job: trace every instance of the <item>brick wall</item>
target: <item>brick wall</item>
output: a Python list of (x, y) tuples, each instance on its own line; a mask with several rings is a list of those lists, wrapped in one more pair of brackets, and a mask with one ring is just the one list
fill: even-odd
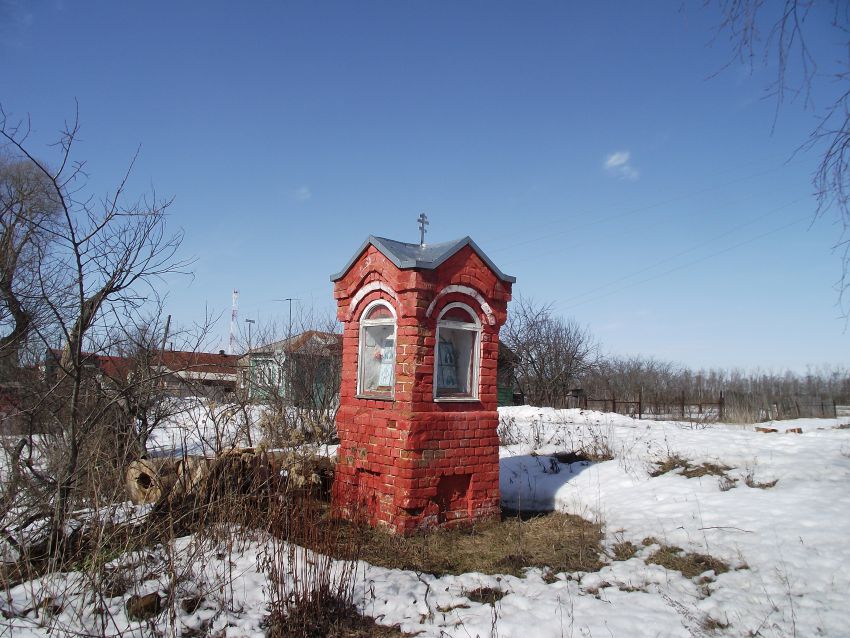
[[(504, 322), (512, 284), (501, 281), (470, 247), (466, 246), (435, 270), (400, 270), (371, 244), (343, 277), (334, 284), (339, 318), (344, 323), (342, 377), (337, 425), (340, 443), (332, 503), (340, 515), (387, 527), (399, 533), (409, 533), (421, 527), (457, 524), (499, 514), (497, 411), (497, 384), (498, 330)], [(436, 320), (443, 306), (453, 302), (462, 302), (474, 310), (482, 324), (478, 401), (434, 402), (433, 397), (434, 355)], [(394, 400), (357, 398), (359, 321), (362, 311), (375, 299), (383, 299), (396, 310), (397, 324)], [(448, 286), (458, 286), (475, 291), (472, 296), (463, 292), (440, 293)]]

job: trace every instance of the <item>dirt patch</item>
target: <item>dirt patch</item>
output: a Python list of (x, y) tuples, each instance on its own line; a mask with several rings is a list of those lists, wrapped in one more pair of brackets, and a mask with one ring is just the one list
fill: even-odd
[[(343, 555), (355, 544), (358, 548), (358, 558), (378, 566), (424, 572), (437, 575), (476, 572), (522, 576), (526, 567), (549, 568), (552, 572), (597, 571), (604, 564), (600, 561), (602, 533), (601, 526), (576, 516), (560, 513), (551, 513), (527, 519), (517, 516), (506, 516), (501, 520), (484, 521), (465, 528), (433, 530), (406, 537), (390, 534), (381, 530), (335, 521), (340, 527), (334, 550)], [(292, 539), (309, 546), (309, 539)]]
[(548, 455), (556, 459), (561, 464), (568, 464), (582, 462), (588, 463), (592, 461), (587, 455), (580, 451), (579, 452), (573, 451), (566, 451), (564, 452), (559, 452)]
[(705, 554), (684, 552), (680, 547), (663, 545), (648, 558), (646, 562), (660, 565), (668, 569), (681, 572), (687, 578), (694, 578), (707, 571), (712, 570), (718, 575), (729, 571), (729, 566), (720, 560)]
[(587, 445), (579, 450), (558, 452), (545, 455), (555, 458), (560, 464), (567, 464), (580, 462), (589, 463), (601, 462), (611, 460), (615, 457), (614, 453), (607, 441), (598, 441)]

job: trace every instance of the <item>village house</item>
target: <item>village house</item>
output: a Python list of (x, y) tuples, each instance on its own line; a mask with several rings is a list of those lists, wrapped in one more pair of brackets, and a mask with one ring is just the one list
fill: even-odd
[[(233, 397), (237, 386), (238, 356), (225, 354), (222, 349), (217, 353), (171, 350), (153, 350), (134, 357), (98, 354), (83, 352), (82, 357), (84, 368), (92, 378), (104, 383), (110, 383), (119, 388), (132, 380), (132, 375), (137, 372), (140, 366), (147, 368), (146, 375), (158, 379), (164, 394), (177, 397), (201, 396), (225, 400)], [(46, 352), (42, 370), (45, 380), (56, 380), (59, 372), (62, 351), (51, 349)]]
[(317, 408), (332, 408), (336, 403), (338, 396), (341, 363), (342, 335), (337, 333), (309, 330), (297, 335), (251, 349), (239, 359), (240, 375), (240, 389), (250, 401), (265, 402), (282, 400), (299, 406)]

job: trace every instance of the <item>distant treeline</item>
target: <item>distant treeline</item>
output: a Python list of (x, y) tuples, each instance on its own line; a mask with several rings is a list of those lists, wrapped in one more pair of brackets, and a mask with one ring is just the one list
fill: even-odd
[(613, 393), (624, 398), (642, 390), (645, 396), (677, 398), (683, 394), (690, 399), (717, 398), (722, 392), (726, 395), (745, 394), (776, 400), (786, 397), (809, 397), (845, 403), (850, 402), (850, 368), (823, 366), (802, 374), (792, 372), (752, 371), (714, 369), (695, 371), (683, 366), (650, 358), (636, 357), (627, 358), (613, 357), (599, 359), (586, 374), (579, 378), (579, 385), (589, 394), (602, 396)]
[(713, 369), (696, 371), (681, 365), (648, 357), (602, 356), (598, 343), (588, 328), (554, 314), (549, 306), (543, 306), (529, 299), (518, 298), (513, 301), (508, 322), (502, 332), (501, 338), (514, 354), (513, 367), (516, 386), (526, 402), (533, 405), (557, 407), (573, 407), (577, 404), (576, 390), (581, 388), (583, 398), (621, 402), (615, 409), (633, 411), (639, 400), (645, 412), (664, 413), (664, 406), (676, 407), (715, 403), (723, 396), (724, 417), (754, 421), (795, 416), (826, 416), (834, 404), (850, 405), (850, 368), (825, 366), (814, 368), (806, 373), (729, 369)]

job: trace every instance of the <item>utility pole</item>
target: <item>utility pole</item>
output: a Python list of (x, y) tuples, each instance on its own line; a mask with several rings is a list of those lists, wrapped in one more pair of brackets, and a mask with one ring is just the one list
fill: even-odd
[(163, 352), (165, 349), (170, 328), (171, 316), (169, 313), (166, 320), (163, 335), (161, 346), (158, 355), (158, 359), (156, 373), (158, 375), (157, 384), (161, 388), (164, 383), (164, 375), (162, 375), (162, 366)]
[(290, 339), (292, 335), (291, 333), (292, 323), (292, 302), (298, 299), (292, 298), (285, 298), (284, 301), (287, 301), (289, 305), (288, 312), (288, 324), (287, 339)]
[(272, 301), (284, 302), (288, 302), (289, 306), (288, 311), (289, 314), (288, 319), (287, 340), (291, 337), (292, 319), (292, 302), (301, 300), (296, 298), (284, 298), (282, 299), (275, 299)]
[(292, 302), (300, 300), (297, 298), (284, 298), (273, 300), (275, 301), (288, 302), (289, 306), (288, 312), (289, 312), (285, 353), (286, 373), (286, 381), (285, 385), (287, 396), (291, 401), (291, 380), (292, 374), (291, 355), (292, 346), (291, 342), (292, 334)]
[[(248, 366), (247, 375), (248, 380), (247, 383), (247, 390), (249, 399), (255, 382), (254, 375), (254, 371), (252, 367), (251, 348), (252, 350), (251, 330), (255, 320), (246, 317), (245, 322), (248, 326), (248, 337), (247, 360), (247, 368)], [(243, 384), (244, 382), (244, 376), (243, 378)]]
[(232, 296), (232, 305), (230, 329), (229, 342), (229, 354), (235, 354), (236, 331), (238, 314), (238, 299), (239, 293), (237, 289), (234, 289)]

